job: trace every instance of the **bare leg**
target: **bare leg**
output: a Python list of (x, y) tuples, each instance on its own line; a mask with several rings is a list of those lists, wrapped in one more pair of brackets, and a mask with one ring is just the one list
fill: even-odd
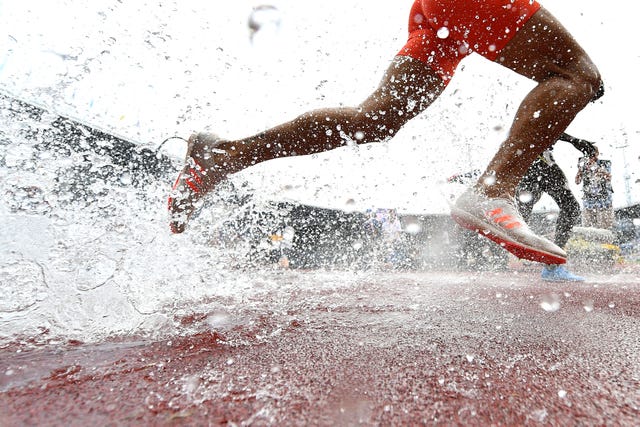
[(476, 185), (476, 191), (468, 191), (460, 197), (452, 208), (452, 216), (462, 226), (476, 231), (495, 241), (520, 258), (551, 264), (561, 264), (566, 262), (566, 253), (560, 247), (532, 232), (524, 222), (511, 200), (515, 195), (516, 188), (535, 158), (554, 143), (579, 112), (599, 93), (602, 78), (586, 53), (554, 17), (541, 7), (500, 53), (496, 61), (510, 69), (537, 82), (537, 86), (525, 97), (518, 109), (508, 137), (503, 143)]
[(392, 138), (403, 125), (428, 107), (440, 94), (444, 88), (441, 78), (422, 63), (407, 57), (396, 57), (386, 72), (379, 86), (365, 101), (355, 108), (350, 107), (321, 109), (306, 113), (289, 122), (280, 125), (248, 138), (224, 143), (219, 147), (226, 150), (232, 157), (236, 158), (240, 169), (268, 160), (281, 157), (319, 153), (345, 145), (349, 141), (360, 144), (364, 143), (384, 141)]
[(245, 139), (233, 141), (213, 141), (204, 136), (193, 135), (190, 140), (187, 163), (174, 188), (174, 193), (169, 200), (169, 209), (172, 215), (171, 229), (177, 233), (184, 231), (187, 219), (195, 209), (197, 201), (228, 175), (264, 161), (281, 157), (319, 153), (339, 147), (351, 141), (358, 144), (371, 142), (384, 141), (394, 136), (402, 126), (429, 106), (444, 91), (445, 85), (440, 77), (422, 62), (399, 55), (392, 61), (379, 86), (365, 101), (355, 108), (335, 108), (315, 110), (304, 114), (291, 121)]
[(601, 84), (601, 78), (595, 66), (585, 52), (562, 25), (545, 9), (541, 8), (527, 23), (501, 52), (496, 62), (512, 70), (537, 82), (537, 86), (526, 96), (519, 107), (508, 137), (501, 146), (477, 184), (488, 197), (514, 197), (517, 185), (535, 158), (556, 141), (559, 136), (595, 95)]

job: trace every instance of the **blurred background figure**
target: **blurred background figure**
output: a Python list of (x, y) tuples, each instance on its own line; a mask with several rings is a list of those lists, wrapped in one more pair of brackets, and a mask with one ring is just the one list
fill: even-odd
[(384, 269), (395, 269), (406, 268), (410, 262), (408, 258), (407, 249), (407, 242), (404, 235), (402, 225), (396, 209), (378, 208), (379, 209), (367, 211), (367, 219), (364, 224), (366, 233), (369, 239), (373, 254), (373, 263), (381, 262)]
[(576, 184), (583, 183), (583, 226), (611, 230), (613, 226), (614, 216), (612, 201), (614, 191), (611, 184), (611, 160), (604, 160), (599, 158), (599, 151), (597, 150), (591, 155), (580, 158), (578, 164), (578, 171), (575, 180)]
[[(580, 206), (576, 198), (570, 190), (567, 178), (553, 158), (552, 146), (546, 150), (534, 161), (521, 181), (516, 191), (516, 200), (519, 210), (525, 221), (529, 221), (534, 206), (540, 199), (543, 193), (547, 193), (552, 198), (559, 208), (559, 212), (556, 223), (554, 243), (564, 249), (569, 239), (572, 229), (580, 220)], [(550, 264), (544, 266), (542, 272), (542, 279), (552, 281), (583, 281), (583, 278), (572, 273), (564, 267), (559, 265)], [(598, 151), (594, 144), (589, 141), (577, 138), (564, 133), (558, 139), (570, 143), (586, 157), (590, 157), (596, 155)]]

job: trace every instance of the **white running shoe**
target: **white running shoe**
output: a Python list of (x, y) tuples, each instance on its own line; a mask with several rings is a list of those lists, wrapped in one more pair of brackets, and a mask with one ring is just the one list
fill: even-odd
[(502, 198), (489, 198), (481, 194), (471, 187), (457, 199), (455, 204), (451, 206), (451, 215), (456, 222), (463, 227), (476, 232), (494, 241), (519, 258), (549, 264), (565, 264), (567, 255), (564, 250), (550, 241), (533, 233), (519, 213), (513, 200)]
[(192, 134), (189, 140), (184, 165), (173, 186), (172, 191), (168, 199), (168, 206), (170, 217), (170, 228), (173, 233), (182, 233), (185, 229), (190, 216), (202, 205), (201, 200), (220, 181), (228, 174), (221, 170), (220, 166), (211, 163), (214, 154), (228, 154), (224, 151), (215, 147), (224, 141), (214, 134), (206, 133)]

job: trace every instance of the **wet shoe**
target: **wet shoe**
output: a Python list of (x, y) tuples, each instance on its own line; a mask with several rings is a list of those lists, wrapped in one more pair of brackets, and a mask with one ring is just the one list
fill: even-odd
[(206, 133), (193, 134), (189, 139), (184, 166), (173, 186), (171, 194), (168, 199), (168, 207), (170, 215), (170, 228), (173, 233), (182, 233), (185, 229), (189, 218), (197, 209), (203, 196), (212, 190), (213, 186), (227, 175), (222, 172), (215, 173), (220, 166), (215, 164), (209, 168), (204, 166), (212, 163), (214, 155), (218, 154), (229, 155), (224, 151), (215, 147), (224, 141), (215, 135)]
[(513, 201), (505, 198), (489, 198), (470, 188), (458, 198), (455, 204), (451, 206), (451, 215), (456, 222), (463, 227), (477, 232), (494, 241), (519, 258), (550, 264), (566, 264), (566, 253), (559, 247), (550, 241), (533, 233), (519, 213)]
[(564, 266), (558, 265), (548, 265), (543, 268), (541, 275), (541, 278), (546, 281), (560, 281), (581, 282), (586, 280), (582, 277), (574, 274), (567, 270)]

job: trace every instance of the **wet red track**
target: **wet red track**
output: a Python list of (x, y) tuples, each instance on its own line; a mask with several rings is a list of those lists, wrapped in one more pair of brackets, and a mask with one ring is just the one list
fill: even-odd
[(272, 312), (267, 309), (225, 314), (236, 319), (234, 326), (222, 331), (212, 331), (205, 312), (179, 319), (193, 331), (185, 336), (157, 342), (115, 342), (17, 351), (16, 347), (0, 350), (0, 426), (48, 425), (320, 425), (637, 425), (640, 418), (640, 279), (637, 274), (591, 276), (588, 284), (552, 284), (540, 282), (535, 272), (474, 274), (400, 274), (362, 280), (339, 292), (300, 291), (290, 296), (284, 311)]

